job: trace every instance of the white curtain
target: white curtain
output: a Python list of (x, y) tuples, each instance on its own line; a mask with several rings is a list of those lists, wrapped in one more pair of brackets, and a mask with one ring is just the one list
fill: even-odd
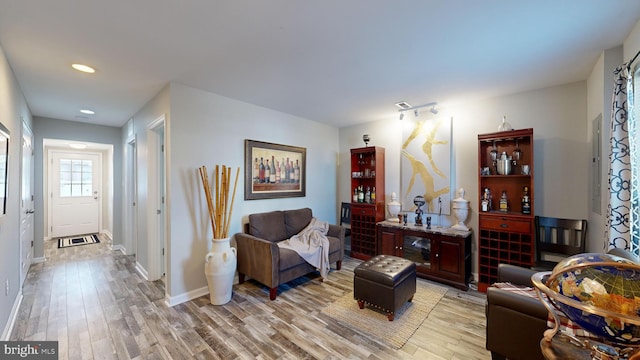
[(609, 201), (606, 220), (605, 234), (608, 244), (607, 248), (620, 248), (631, 250), (630, 212), (631, 206), (631, 163), (629, 137), (629, 119), (631, 100), (628, 95), (632, 93), (632, 78), (626, 63), (614, 70), (614, 91), (612, 103), (611, 126), (608, 179)]
[[(631, 74), (630, 88), (628, 89), (629, 117), (628, 116), (630, 134), (631, 166), (632, 177), (631, 182), (631, 204), (630, 215), (631, 249), (634, 254), (640, 255), (640, 137), (640, 122), (637, 120), (640, 119), (640, 107), (635, 106), (636, 90), (640, 90), (640, 65)], [(627, 65), (630, 69), (632, 64)]]

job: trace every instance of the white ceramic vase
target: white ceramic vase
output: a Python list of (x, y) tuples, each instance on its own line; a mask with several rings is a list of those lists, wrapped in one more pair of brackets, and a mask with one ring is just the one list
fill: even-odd
[(450, 228), (458, 230), (468, 231), (469, 229), (464, 223), (468, 216), (469, 208), (469, 201), (463, 198), (465, 193), (464, 188), (460, 188), (458, 192), (459, 197), (453, 200), (452, 199), (454, 213), (458, 221), (458, 222)]
[(398, 214), (401, 210), (401, 205), (397, 200), (397, 196), (395, 192), (392, 192), (391, 199), (391, 201), (387, 204), (387, 208), (390, 216), (391, 217), (386, 220), (394, 222), (399, 222), (398, 215)]
[(214, 305), (221, 305), (225, 304), (231, 300), (233, 283), (235, 276), (237, 261), (236, 249), (230, 246), (230, 238), (212, 239), (212, 248), (205, 258), (205, 275), (207, 280), (210, 296), (210, 302)]

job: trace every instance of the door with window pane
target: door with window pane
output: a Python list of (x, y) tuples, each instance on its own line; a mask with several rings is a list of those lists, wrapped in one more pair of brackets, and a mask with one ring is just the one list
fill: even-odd
[(58, 237), (94, 233), (99, 232), (101, 181), (101, 154), (81, 153), (53, 152), (51, 159), (51, 176), (50, 197), (51, 201), (50, 222), (50, 237)]

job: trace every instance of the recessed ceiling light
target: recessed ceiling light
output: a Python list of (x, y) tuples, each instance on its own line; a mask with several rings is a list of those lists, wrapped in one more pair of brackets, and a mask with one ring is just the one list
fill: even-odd
[(73, 64), (70, 66), (76, 70), (81, 72), (88, 73), (95, 73), (96, 70), (94, 68), (87, 65), (81, 64)]
[(91, 110), (85, 109), (80, 110), (81, 113), (92, 115), (96, 113), (95, 112)]
[(88, 146), (86, 144), (80, 143), (71, 143), (68, 145), (72, 148), (77, 149), (84, 149)]

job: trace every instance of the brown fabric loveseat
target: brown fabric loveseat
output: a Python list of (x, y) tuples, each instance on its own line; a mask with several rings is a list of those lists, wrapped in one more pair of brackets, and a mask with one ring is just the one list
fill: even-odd
[[(270, 300), (275, 300), (277, 293), (278, 286), (317, 270), (292, 250), (279, 248), (277, 243), (287, 239), (303, 230), (310, 222), (312, 218), (312, 209), (306, 208), (293, 210), (274, 211), (249, 215), (249, 221), (247, 233), (236, 233), (239, 281), (242, 284), (247, 276), (269, 287)], [(340, 271), (344, 253), (345, 228), (330, 224), (327, 236), (330, 244), (329, 255), (329, 263), (336, 262), (336, 269)]]

